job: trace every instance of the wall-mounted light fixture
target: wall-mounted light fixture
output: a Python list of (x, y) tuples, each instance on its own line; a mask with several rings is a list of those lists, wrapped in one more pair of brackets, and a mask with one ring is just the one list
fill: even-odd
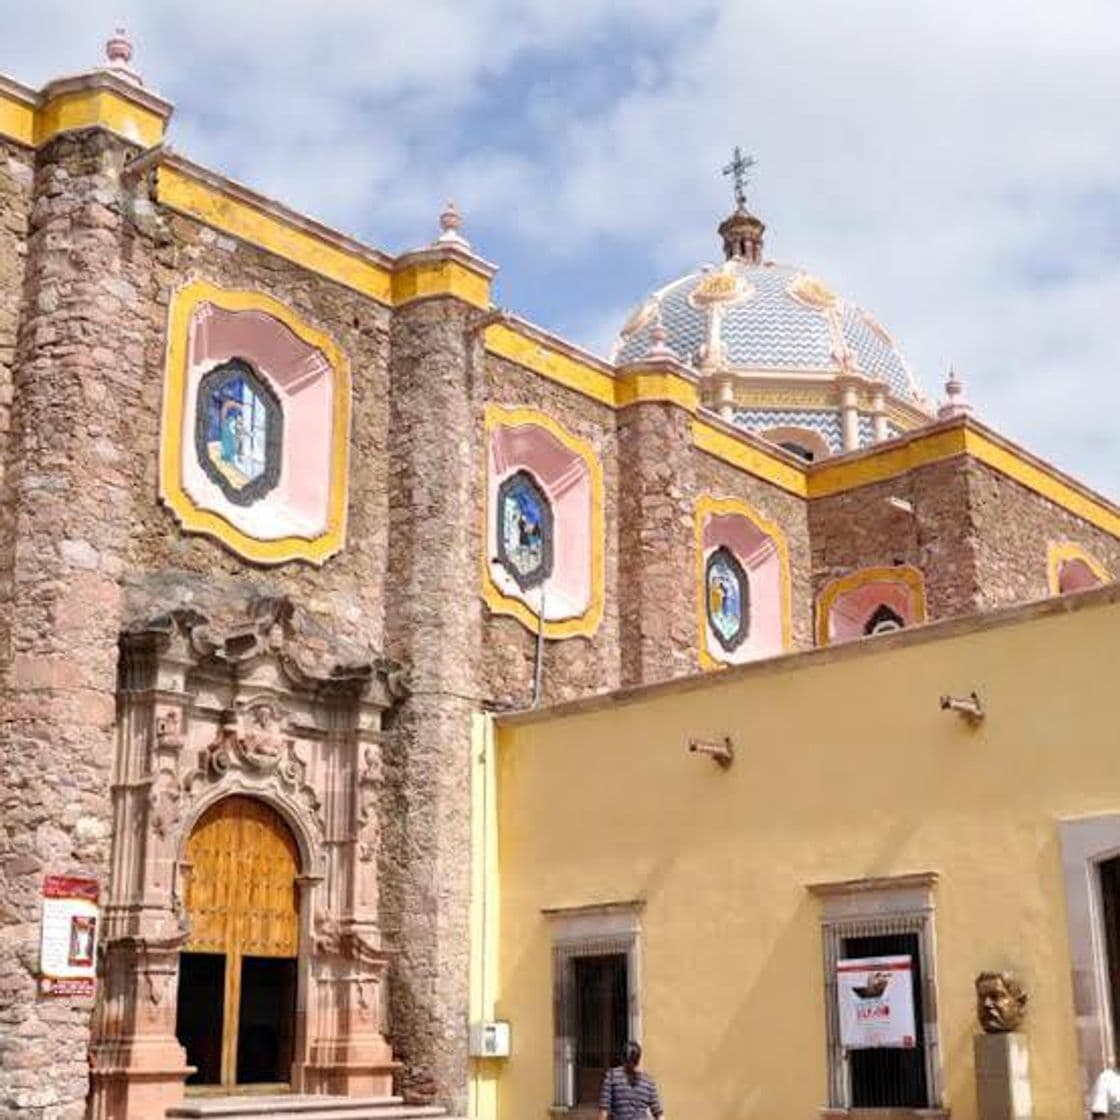
[(977, 724), (984, 719), (985, 713), (978, 693), (974, 691), (967, 697), (956, 697), (943, 694), (940, 699), (940, 709), (955, 711), (973, 725)]
[(909, 500), (898, 496), (888, 496), (885, 500), (887, 505), (896, 511), (909, 515), (913, 515), (914, 511), (913, 503)]
[(689, 752), (704, 754), (713, 759), (721, 768), (728, 769), (734, 760), (734, 749), (730, 737), (726, 737), (721, 740), (708, 740), (693, 738), (689, 739)]

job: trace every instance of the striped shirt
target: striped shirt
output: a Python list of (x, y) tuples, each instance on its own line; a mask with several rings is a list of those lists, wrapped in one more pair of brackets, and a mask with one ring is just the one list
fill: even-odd
[(636, 1072), (633, 1082), (628, 1078), (625, 1068), (620, 1066), (608, 1070), (604, 1078), (600, 1098), (599, 1107), (614, 1120), (646, 1120), (647, 1110), (655, 1117), (660, 1117), (663, 1112), (656, 1084), (650, 1076), (640, 1070)]

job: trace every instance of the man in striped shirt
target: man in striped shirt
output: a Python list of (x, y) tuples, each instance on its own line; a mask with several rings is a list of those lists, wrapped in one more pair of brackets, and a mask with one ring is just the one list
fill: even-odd
[(623, 1065), (608, 1070), (604, 1078), (599, 1103), (599, 1120), (645, 1120), (650, 1113), (656, 1119), (664, 1116), (656, 1084), (648, 1074), (638, 1069), (642, 1053), (640, 1045), (635, 1042), (628, 1042), (625, 1049)]

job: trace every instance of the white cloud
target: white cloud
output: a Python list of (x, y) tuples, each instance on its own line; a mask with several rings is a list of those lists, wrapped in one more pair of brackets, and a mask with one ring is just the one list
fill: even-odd
[[(179, 106), (174, 141), (190, 155), (392, 250), (427, 237), (443, 194), (458, 196), (480, 252), (500, 231), (508, 274), (547, 260), (615, 284), (590, 303), (576, 284), (563, 292), (505, 284), (506, 301), (544, 321), (578, 324), (579, 341), (602, 347), (614, 321), (650, 287), (716, 254), (715, 227), (730, 199), (717, 171), (738, 142), (760, 157), (751, 202), (768, 223), (771, 254), (815, 269), (878, 316), (900, 340), (931, 392), (938, 393), (950, 358), (962, 372), (982, 418), (1105, 491), (1120, 492), (1120, 456), (1113, 433), (1120, 397), (1113, 309), (1120, 294), (1120, 184), (1115, 107), (1120, 101), (1120, 8), (1109, 0), (1068, 0), (1062, 5), (1024, 4), (1016, 0), (679, 0), (437, 0), (225, 1), (137, 4), (133, 20), (140, 67)], [(105, 0), (43, 0), (7, 16), (0, 69), (32, 84), (87, 66), (120, 7)]]

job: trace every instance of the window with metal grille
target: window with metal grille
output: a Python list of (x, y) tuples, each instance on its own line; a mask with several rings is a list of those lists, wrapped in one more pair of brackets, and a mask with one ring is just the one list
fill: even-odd
[[(828, 1058), (828, 1107), (835, 1108), (941, 1109), (941, 1074), (935, 974), (933, 889), (937, 878), (936, 873), (922, 872), (896, 877), (815, 884), (808, 889), (821, 900)], [(841, 1041), (836, 964), (842, 959), (910, 956), (915, 1025), (915, 1047), (846, 1050)]]
[(845, 958), (866, 958), (905, 955), (910, 957), (916, 1034), (916, 1045), (912, 1048), (885, 1048), (849, 1050), (847, 1056), (849, 1065), (850, 1101), (852, 1107), (926, 1107), (928, 1099), (922, 1020), (921, 966), (918, 935), (914, 933), (848, 937), (841, 939)]

